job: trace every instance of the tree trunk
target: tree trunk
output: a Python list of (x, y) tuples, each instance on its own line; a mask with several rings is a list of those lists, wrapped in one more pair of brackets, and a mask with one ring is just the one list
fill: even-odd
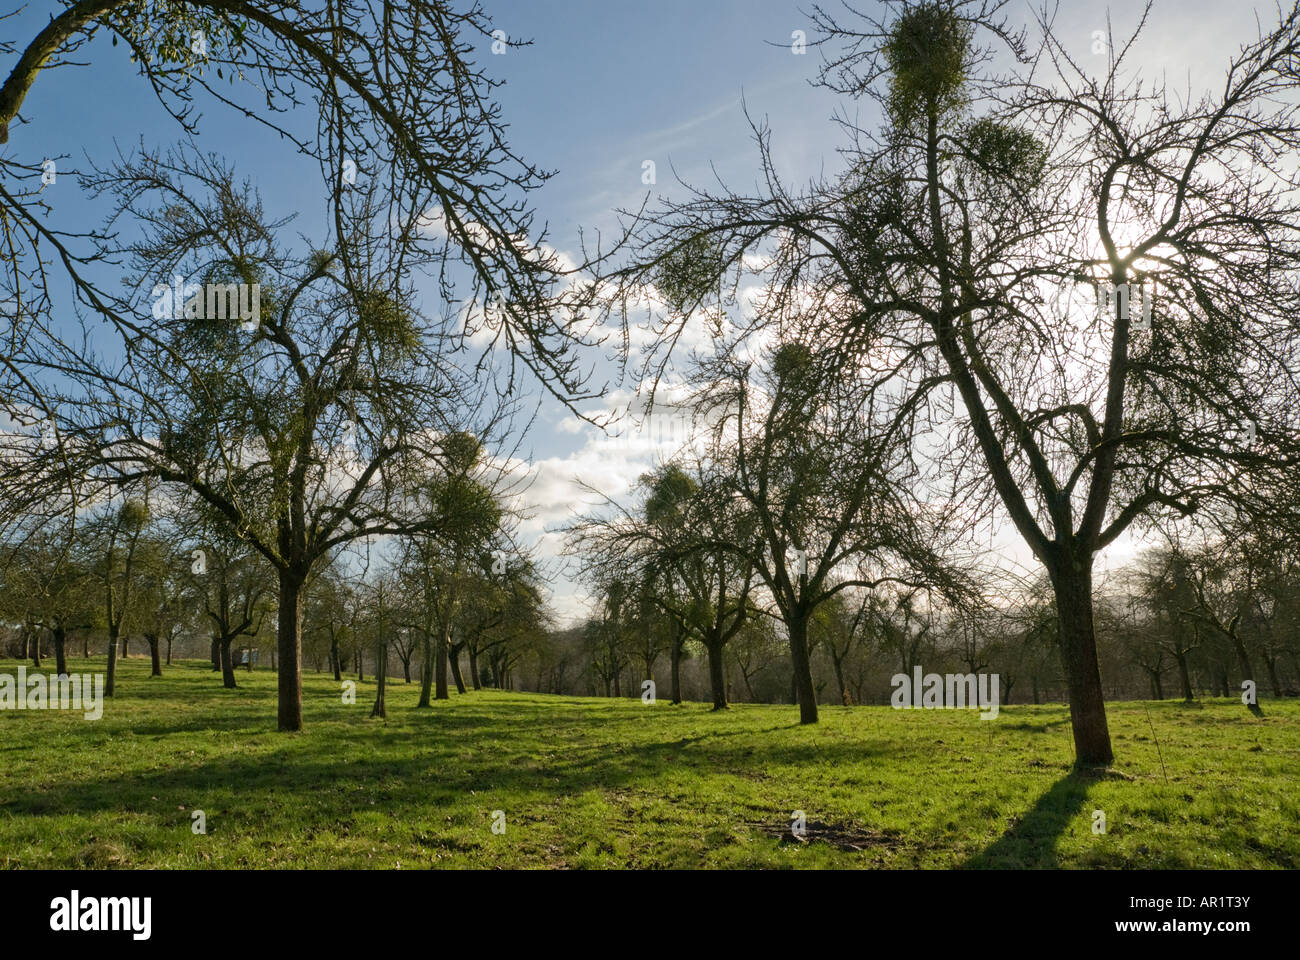
[(233, 637), (222, 641), (219, 645), (219, 652), (223, 682), (223, 687), (227, 689), (237, 689), (233, 663), (231, 653), (231, 644)]
[(221, 670), (221, 664), (220, 641), (214, 636), (211, 641), (210, 652), (212, 664), (212, 670), (217, 671)]
[(386, 707), (385, 702), (387, 667), (388, 644), (382, 634), (382, 625), (377, 646), (377, 694), (370, 718), (386, 718)]
[[(1242, 672), (1242, 679), (1255, 683), (1255, 676), (1248, 652), (1236, 628), (1236, 623), (1226, 632), (1238, 659), (1239, 666)], [(1258, 685), (1256, 682), (1256, 702), (1248, 705), (1248, 709), (1257, 716), (1263, 716), (1262, 708), (1258, 702)]]
[(448, 672), (448, 639), (445, 631), (440, 629), (436, 645), (435, 698), (439, 700), (449, 700), (449, 694), (447, 678)]
[(31, 658), (33, 662), (34, 668), (39, 669), (41, 666), (39, 633), (37, 629), (30, 632), (30, 648)]
[(173, 635), (169, 632), (166, 643), (166, 666), (172, 666)]
[(849, 706), (852, 704), (852, 699), (846, 685), (843, 669), (843, 658), (832, 657), (834, 671), (842, 705)]
[(671, 703), (676, 704), (682, 704), (680, 677), (680, 665), (683, 643), (675, 639), (672, 646), (671, 655)]
[(1265, 656), (1265, 662), (1274, 696), (1279, 699), (1283, 697), (1282, 689), (1277, 668), (1277, 658)]
[(433, 646), (429, 631), (423, 630), (422, 639), (421, 689), (417, 707), (431, 707), (431, 697), (434, 673)]
[(1087, 564), (1065, 557), (1052, 575), (1059, 621), (1060, 646), (1067, 687), (1077, 766), (1107, 766), (1114, 761), (1097, 658), (1092, 599), (1091, 569)]
[(1215, 696), (1231, 697), (1231, 693), (1226, 663), (1222, 662), (1216, 662), (1214, 670), (1214, 682)]
[(709, 663), (710, 684), (714, 711), (728, 709), (723, 657), (724, 645), (720, 642), (715, 641), (707, 644)]
[(300, 633), (303, 578), (295, 574), (281, 571), (279, 578), (278, 642), (279, 652), (278, 695), (278, 730), (283, 731), (297, 731), (302, 729), (301, 640)]
[(342, 679), (341, 672), (341, 656), (338, 643), (337, 634), (331, 626), (331, 645), (330, 654), (334, 680), (341, 683)]
[(791, 647), (794, 678), (800, 710), (800, 724), (812, 724), (818, 722), (818, 711), (815, 691), (813, 685), (807, 642), (807, 616), (800, 613), (793, 613), (790, 618), (788, 628)]
[(107, 665), (104, 696), (113, 696), (115, 691), (115, 680), (117, 660), (118, 637), (117, 632), (118, 628), (110, 625), (107, 659)]
[(1183, 697), (1186, 702), (1191, 702), (1194, 698), (1193, 691), (1186, 654), (1175, 646), (1175, 657), (1178, 668), (1181, 687), (1182, 687)]
[(470, 678), (473, 689), (478, 690), (482, 688), (481, 676), (479, 670), (477, 649), (471, 648), (469, 652), (469, 660), (471, 677)]
[(83, 659), (89, 659), (90, 655), (89, 646), (89, 632), (87, 631), (83, 636)]
[(460, 658), (461, 645), (452, 645), (449, 651), (449, 663), (453, 679), (456, 685), (459, 694), (463, 695), (467, 692), (461, 669)]
[(129, 634), (122, 636), (121, 640), (122, 646), (121, 656), (125, 658), (129, 657)]
[(747, 695), (747, 702), (754, 703), (756, 700), (752, 687), (749, 671), (741, 664), (742, 681)]
[(162, 677), (161, 660), (161, 650), (159, 638), (156, 636), (146, 637), (150, 651), (151, 661), (151, 676), (158, 677)]
[(68, 671), (66, 659), (66, 631), (61, 625), (52, 630), (53, 643), (56, 661), (56, 671), (58, 675), (66, 675)]

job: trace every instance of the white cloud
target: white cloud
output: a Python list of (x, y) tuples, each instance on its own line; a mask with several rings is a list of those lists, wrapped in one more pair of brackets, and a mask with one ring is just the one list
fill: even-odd
[[(690, 447), (699, 434), (684, 403), (687, 389), (677, 381), (660, 384), (653, 409), (647, 412), (648, 383), (637, 390), (615, 390), (586, 412), (595, 419), (607, 417), (614, 421), (607, 431), (567, 414), (556, 425), (560, 431), (585, 438), (582, 446), (566, 455), (541, 458), (526, 466), (531, 482), (517, 504), (527, 516), (518, 530), (526, 543), (535, 549), (538, 559), (553, 570), (569, 564), (562, 555), (565, 541), (564, 528), (582, 513), (609, 513), (608, 499), (629, 507), (639, 476)], [(550, 601), (561, 623), (570, 624), (586, 615), (589, 599), (581, 584), (574, 582), (570, 565), (551, 588)]]

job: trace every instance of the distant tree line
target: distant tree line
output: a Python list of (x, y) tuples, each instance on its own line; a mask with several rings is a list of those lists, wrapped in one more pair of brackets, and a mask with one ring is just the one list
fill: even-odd
[[(1246, 680), (1255, 685), (1259, 699), (1300, 696), (1300, 550), (1293, 543), (1261, 565), (1253, 546), (1207, 538), (1198, 543), (1154, 546), (1106, 578), (1095, 595), (1100, 671), (1107, 699), (1242, 699)], [(1012, 584), (998, 575), (999, 602), (962, 608), (931, 601), (923, 590), (899, 585), (873, 591), (845, 591), (820, 609), (808, 625), (808, 646), (816, 701), (844, 706), (889, 703), (892, 676), (921, 667), (928, 673), (996, 673), (1002, 704), (1062, 703), (1068, 699), (1049, 584), (1032, 578)], [(655, 681), (656, 698), (708, 701), (713, 697), (707, 649), (700, 640), (686, 636), (674, 660), (673, 648), (682, 633), (669, 618), (643, 615), (654, 606), (641, 598), (634, 603), (607, 601), (600, 613), (568, 629), (548, 631), (522, 656), (518, 677), (521, 689), (553, 694), (641, 697), (645, 680)], [(756, 594), (750, 615), (726, 645), (722, 665), (727, 701), (796, 705), (798, 696), (788, 637), (777, 617)]]

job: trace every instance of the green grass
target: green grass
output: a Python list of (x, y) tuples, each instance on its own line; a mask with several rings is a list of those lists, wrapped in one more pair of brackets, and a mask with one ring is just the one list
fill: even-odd
[[(118, 694), (96, 723), (76, 712), (0, 710), (0, 866), (30, 868), (89, 867), (520, 868), (860, 867), (1295, 868), (1300, 865), (1300, 702), (1265, 701), (1262, 721), (1231, 700), (1148, 703), (1167, 774), (1166, 783), (1142, 702), (1108, 706), (1117, 764), (1099, 777), (1074, 775), (1067, 711), (1063, 706), (1009, 706), (992, 722), (971, 711), (894, 711), (887, 707), (824, 708), (820, 725), (802, 729), (792, 706), (740, 705), (716, 715), (704, 704), (673, 705), (480, 691), (417, 711), (415, 685), (390, 684), (388, 721), (369, 720), (373, 683), (359, 684), (356, 705), (344, 705), (336, 682), (315, 673), (305, 677), (305, 733), (275, 733), (275, 675), (238, 672), (239, 690), (226, 691), (205, 663), (186, 662), (150, 679), (146, 660), (121, 663)], [(807, 839), (784, 837), (795, 809), (808, 818)], [(103, 671), (103, 659), (74, 660), (75, 672)], [(206, 813), (207, 835), (191, 832), (193, 810)], [(1091, 818), (1104, 810), (1109, 832), (1094, 836)], [(495, 809), (505, 813), (505, 834), (491, 832)], [(0, 672), (15, 673), (18, 663), (0, 660)]]

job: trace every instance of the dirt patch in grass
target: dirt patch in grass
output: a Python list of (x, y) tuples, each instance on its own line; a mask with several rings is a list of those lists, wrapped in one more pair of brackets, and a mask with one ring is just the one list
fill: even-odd
[(790, 822), (750, 821), (746, 825), (763, 835), (776, 839), (783, 844), (796, 844), (823, 843), (846, 852), (858, 852), (883, 848), (893, 849), (902, 843), (899, 838), (843, 821), (831, 823), (815, 820), (806, 820), (804, 834), (796, 834)]
[(95, 870), (116, 869), (126, 867), (129, 861), (127, 852), (121, 845), (108, 841), (92, 838), (90, 842), (77, 851), (75, 858), (78, 867)]

